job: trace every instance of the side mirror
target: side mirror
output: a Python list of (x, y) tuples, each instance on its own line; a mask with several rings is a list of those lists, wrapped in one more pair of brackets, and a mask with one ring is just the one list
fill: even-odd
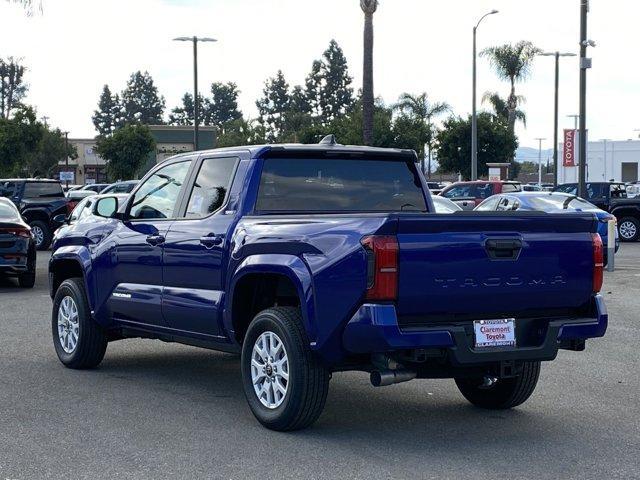
[(54, 216), (53, 219), (52, 219), (54, 223), (62, 224), (64, 223), (68, 223), (69, 218), (67, 215), (63, 214), (61, 214)]
[(95, 207), (95, 215), (106, 218), (113, 218), (118, 210), (118, 201), (117, 197), (105, 197), (98, 200)]

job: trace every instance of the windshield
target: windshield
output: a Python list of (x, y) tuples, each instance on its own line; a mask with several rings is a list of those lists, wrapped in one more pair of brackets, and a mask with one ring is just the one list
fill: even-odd
[(556, 210), (569, 210), (592, 211), (600, 210), (597, 207), (583, 199), (574, 196), (556, 195), (548, 195), (546, 196), (535, 196), (527, 197), (528, 201), (535, 210), (550, 212)]
[(308, 158), (293, 159), (287, 158), (267, 158), (264, 162), (256, 207), (258, 211), (319, 212), (337, 212), (352, 211), (365, 212), (388, 211), (426, 211), (425, 198), (415, 164), (410, 161), (384, 160)]

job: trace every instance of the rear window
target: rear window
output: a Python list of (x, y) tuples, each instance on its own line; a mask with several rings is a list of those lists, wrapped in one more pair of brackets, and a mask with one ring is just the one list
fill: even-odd
[(502, 193), (516, 192), (521, 191), (521, 186), (518, 184), (509, 183), (506, 183), (502, 184)]
[(11, 203), (3, 200), (4, 201), (0, 201), (0, 218), (6, 218), (4, 219), (11, 218), (9, 219), (19, 218), (19, 213), (15, 206)]
[(393, 211), (426, 211), (425, 199), (415, 164), (409, 161), (342, 159), (287, 159), (268, 158), (264, 162), (256, 206), (257, 211), (320, 212), (342, 212), (353, 211), (362, 212)]
[(60, 184), (52, 182), (26, 182), (24, 189), (24, 193), (23, 197), (28, 198), (51, 197), (64, 197), (64, 193)]

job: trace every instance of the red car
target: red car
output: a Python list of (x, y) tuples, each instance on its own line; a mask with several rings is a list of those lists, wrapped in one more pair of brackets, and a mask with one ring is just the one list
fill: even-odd
[(511, 181), (480, 181), (457, 182), (446, 187), (440, 194), (440, 195), (449, 199), (460, 206), (464, 210), (472, 210), (484, 200), (489, 197), (496, 194), (514, 192), (518, 192), (522, 190), (520, 182)]

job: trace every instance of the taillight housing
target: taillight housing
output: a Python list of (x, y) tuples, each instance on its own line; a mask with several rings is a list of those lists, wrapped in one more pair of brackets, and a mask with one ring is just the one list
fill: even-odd
[(6, 228), (0, 228), (0, 234), (7, 234), (14, 235), (19, 237), (28, 238), (31, 236), (30, 229), (25, 227), (10, 227)]
[(397, 298), (398, 286), (398, 254), (399, 248), (396, 236), (378, 235), (373, 235), (362, 238), (361, 243), (367, 253), (367, 288), (365, 297), (367, 300), (386, 301), (395, 301)]
[(603, 284), (604, 256), (603, 242), (599, 234), (593, 232), (592, 236), (593, 254), (593, 261), (594, 265), (593, 274), (593, 292), (596, 293), (600, 292)]

